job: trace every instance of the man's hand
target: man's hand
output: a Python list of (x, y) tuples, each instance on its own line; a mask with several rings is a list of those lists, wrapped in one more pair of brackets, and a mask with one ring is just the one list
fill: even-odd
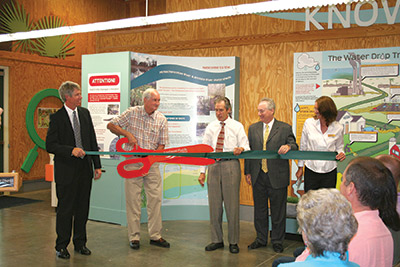
[(201, 186), (204, 187), (205, 179), (205, 173), (200, 173), (198, 180)]
[(285, 154), (289, 151), (291, 150), (291, 149), (290, 145), (282, 145), (278, 151), (278, 154)]
[(85, 151), (81, 148), (75, 147), (72, 152), (72, 155), (78, 158), (81, 158), (85, 156)]
[(95, 174), (94, 179), (96, 180), (100, 179), (100, 178), (102, 174), (102, 173), (101, 169), (95, 169)]
[(249, 185), (253, 184), (251, 182), (251, 174), (248, 174), (244, 177), (246, 177), (246, 181), (248, 185)]
[(132, 134), (128, 132), (126, 136), (127, 139), (128, 137), (128, 141), (129, 145), (130, 145), (135, 149), (139, 148), (138, 147), (138, 143), (137, 140)]
[(244, 150), (244, 148), (240, 147), (235, 147), (233, 151), (233, 154), (236, 155), (236, 156), (241, 154)]

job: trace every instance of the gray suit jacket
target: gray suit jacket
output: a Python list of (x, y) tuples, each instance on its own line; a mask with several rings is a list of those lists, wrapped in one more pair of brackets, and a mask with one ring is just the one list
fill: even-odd
[[(292, 131), (292, 127), (288, 124), (275, 119), (267, 141), (267, 150), (274, 151), (278, 151), (282, 145), (290, 145), (291, 150), (298, 150), (298, 146), (294, 135)], [(267, 160), (268, 173), (272, 187), (276, 189), (286, 187), (289, 185), (289, 181), (290, 173), (288, 160), (276, 159)], [(251, 150), (263, 150), (263, 122), (260, 121), (253, 124), (249, 127), (248, 137)], [(245, 159), (245, 174), (251, 174), (252, 185), (256, 185), (256, 180), (261, 169), (261, 159)]]

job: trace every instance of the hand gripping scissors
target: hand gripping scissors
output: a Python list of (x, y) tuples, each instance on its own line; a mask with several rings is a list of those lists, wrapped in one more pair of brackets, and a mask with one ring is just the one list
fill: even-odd
[[(163, 162), (171, 164), (180, 164), (197, 165), (201, 166), (208, 165), (215, 163), (214, 159), (203, 158), (193, 157), (171, 156), (169, 155), (165, 156), (159, 155), (146, 155), (145, 157), (128, 159), (122, 162), (117, 166), (117, 170), (120, 176), (127, 179), (139, 177), (147, 174), (152, 164), (156, 162)], [(128, 138), (122, 138), (117, 141), (116, 148), (118, 152), (132, 152), (132, 155), (122, 155), (125, 157), (131, 157), (136, 152), (141, 153), (204, 153), (213, 152), (213, 148), (208, 145), (202, 144), (187, 146), (178, 147), (160, 150), (150, 150), (141, 148), (138, 146), (129, 151), (126, 151), (122, 146), (123, 144), (128, 143)], [(124, 166), (136, 163), (142, 163), (143, 166), (139, 169), (135, 170), (126, 170)]]

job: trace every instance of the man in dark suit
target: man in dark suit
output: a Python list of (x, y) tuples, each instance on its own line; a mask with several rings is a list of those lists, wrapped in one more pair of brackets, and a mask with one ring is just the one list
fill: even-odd
[[(272, 224), (271, 239), (274, 251), (279, 253), (283, 251), (283, 241), (285, 233), (287, 193), (287, 189), (289, 182), (290, 173), (288, 160), (276, 159), (251, 159), (245, 161), (245, 172), (247, 184), (252, 185), (253, 190), (254, 208), (254, 222), (257, 236), (254, 242), (248, 246), (249, 250), (267, 246), (269, 226), (268, 216), (268, 198), (270, 202), (271, 220)], [(258, 114), (260, 118), (259, 122), (252, 124), (249, 128), (248, 137), (251, 150), (263, 150), (278, 151), (279, 154), (285, 154), (291, 150), (298, 150), (298, 146), (291, 126), (283, 122), (274, 119), (275, 105), (274, 101), (269, 98), (263, 98), (258, 105)]]
[(94, 179), (99, 179), (101, 176), (101, 166), (99, 156), (87, 156), (84, 151), (98, 151), (98, 147), (95, 133), (91, 117), (88, 110), (80, 106), (82, 98), (80, 88), (78, 84), (67, 81), (62, 84), (59, 89), (60, 96), (64, 103), (63, 107), (50, 117), (50, 123), (46, 140), (46, 151), (54, 154), (56, 191), (58, 200), (56, 223), (56, 231), (57, 235), (56, 244), (56, 255), (61, 258), (66, 259), (71, 258), (67, 248), (71, 238), (72, 228), (74, 229), (73, 240), (75, 251), (83, 255), (90, 255), (91, 251), (86, 246), (87, 239), (86, 230), (86, 224), (88, 217), (90, 196), (93, 174), (93, 164), (95, 170)]

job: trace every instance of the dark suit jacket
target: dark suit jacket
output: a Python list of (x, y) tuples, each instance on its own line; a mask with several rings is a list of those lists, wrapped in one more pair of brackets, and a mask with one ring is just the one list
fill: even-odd
[[(288, 124), (275, 119), (267, 141), (267, 150), (278, 151), (282, 145), (290, 145), (291, 150), (298, 150), (298, 146), (294, 135), (292, 131), (292, 127)], [(288, 160), (274, 159), (269, 159), (267, 162), (269, 176), (272, 187), (276, 189), (286, 187), (289, 185), (289, 181), (290, 173)], [(263, 150), (263, 122), (260, 121), (253, 124), (249, 127), (248, 137), (251, 150)], [(254, 186), (260, 170), (261, 170), (261, 159), (245, 159), (245, 174), (251, 174), (252, 185)]]
[[(71, 182), (78, 163), (83, 160), (85, 164), (83, 166), (89, 175), (89, 179), (93, 179), (93, 163), (95, 169), (101, 168), (100, 160), (99, 156), (86, 156), (82, 159), (72, 156), (72, 151), (75, 146), (76, 148), (73, 128), (64, 105), (63, 107), (50, 117), (50, 123), (46, 139), (46, 148), (47, 152), (55, 154), (55, 182), (61, 184), (68, 184)], [(98, 151), (98, 147), (92, 120), (89, 112), (86, 108), (78, 107), (78, 112), (81, 131), (82, 144), (85, 151)]]

